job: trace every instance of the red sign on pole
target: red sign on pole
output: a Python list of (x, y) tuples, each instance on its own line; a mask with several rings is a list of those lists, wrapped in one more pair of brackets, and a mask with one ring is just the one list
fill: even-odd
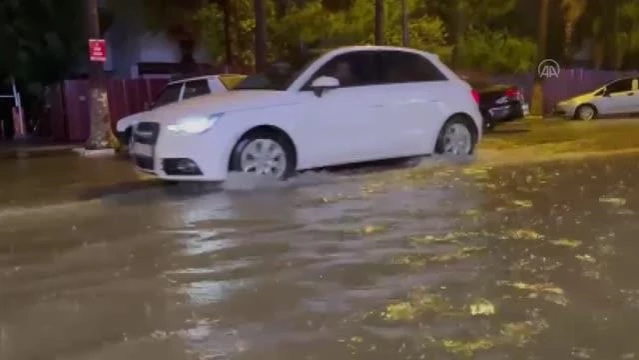
[(89, 39), (89, 53), (90, 61), (97, 62), (106, 62), (107, 54), (106, 43), (104, 39)]

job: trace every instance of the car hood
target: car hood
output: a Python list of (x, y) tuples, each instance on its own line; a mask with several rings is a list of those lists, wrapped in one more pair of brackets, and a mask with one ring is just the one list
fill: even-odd
[(148, 114), (148, 119), (156, 121), (171, 121), (181, 118), (195, 116), (207, 116), (218, 113), (224, 113), (290, 104), (295, 100), (290, 93), (283, 91), (259, 90), (242, 90), (240, 91), (233, 91), (217, 94), (202, 96), (167, 105), (152, 111)]
[(589, 92), (587, 93), (580, 94), (570, 98), (560, 101), (560, 103), (579, 103), (591, 100), (594, 92)]
[(117, 122), (116, 126), (116, 130), (119, 132), (123, 132), (129, 127), (137, 123), (143, 119), (148, 112), (138, 112), (140, 113), (135, 113), (122, 118)]

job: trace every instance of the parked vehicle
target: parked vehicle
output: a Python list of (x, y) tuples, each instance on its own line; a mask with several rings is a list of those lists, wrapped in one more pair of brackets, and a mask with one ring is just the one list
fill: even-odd
[(133, 158), (138, 169), (170, 181), (224, 181), (230, 171), (247, 172), (282, 179), (294, 175), (296, 171), (340, 165), (440, 153), (465, 156), (473, 153), (482, 133), (482, 121), (474, 90), (441, 62), (436, 55), (412, 49), (380, 46), (354, 46), (335, 49), (321, 55), (298, 71), (286, 66), (279, 66), (267, 73), (251, 75), (230, 92), (182, 101), (153, 110), (146, 119), (138, 124), (133, 133)]
[(629, 77), (612, 81), (597, 89), (559, 102), (555, 105), (554, 113), (560, 115), (575, 119), (584, 120), (591, 120), (601, 116), (627, 114), (639, 113), (639, 79), (636, 77)]
[(484, 129), (488, 131), (492, 130), (497, 124), (518, 120), (523, 118), (529, 114), (529, 107), (524, 98), (522, 89), (514, 85), (498, 84), (492, 84), (488, 81), (469, 78), (465, 80), (479, 93), (479, 105), (482, 116), (484, 120)]
[[(152, 103), (146, 106), (151, 110), (168, 104), (199, 96), (224, 92), (231, 89), (243, 80), (247, 76), (236, 74), (220, 74), (216, 75), (189, 77), (185, 77), (173, 80), (168, 83)], [(146, 111), (127, 116), (119, 120), (116, 125), (116, 130), (119, 141), (123, 144), (130, 145), (131, 133), (132, 126), (138, 123), (144, 116), (147, 112)]]

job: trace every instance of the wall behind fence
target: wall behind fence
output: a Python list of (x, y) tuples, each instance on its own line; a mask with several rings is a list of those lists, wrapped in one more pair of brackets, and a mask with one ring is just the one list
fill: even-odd
[[(68, 80), (59, 85), (51, 88), (53, 98), (62, 97), (62, 110), (50, 114), (49, 122), (52, 128), (52, 133), (54, 140), (76, 142), (84, 141), (88, 138), (90, 129), (89, 124), (89, 107), (88, 80)], [(106, 84), (109, 99), (111, 122), (113, 130), (118, 120), (125, 116), (139, 112), (144, 111), (145, 103), (152, 101), (166, 84), (168, 80), (160, 79), (109, 79)], [(61, 94), (57, 96), (56, 92)]]
[[(48, 120), (51, 134), (55, 140), (64, 141), (85, 141), (89, 134), (88, 80), (67, 80), (61, 84), (50, 87), (49, 102), (52, 106)], [(558, 77), (545, 79), (543, 84), (544, 96), (544, 110), (547, 115), (558, 101), (589, 91), (617, 78), (639, 74), (635, 72), (624, 72), (581, 69), (562, 69)], [(107, 88), (110, 105), (112, 128), (123, 117), (144, 110), (145, 103), (152, 101), (166, 84), (168, 80), (160, 79), (108, 79)], [(512, 84), (521, 87), (528, 103), (532, 92), (534, 73), (518, 74), (492, 76), (493, 82)]]

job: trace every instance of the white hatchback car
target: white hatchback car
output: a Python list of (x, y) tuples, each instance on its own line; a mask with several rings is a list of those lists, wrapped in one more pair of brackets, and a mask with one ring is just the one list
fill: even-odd
[(138, 169), (169, 181), (224, 181), (230, 171), (249, 172), (283, 179), (301, 170), (436, 153), (471, 155), (481, 135), (482, 119), (478, 106), (478, 94), (432, 54), (407, 48), (379, 46), (356, 46), (336, 49), (323, 54), (297, 72), (282, 66), (270, 72), (250, 76), (231, 91), (217, 95), (194, 98), (153, 110), (138, 125), (133, 134), (133, 158)]
[(554, 113), (571, 118), (582, 120), (591, 120), (599, 116), (627, 114), (634, 114), (639, 113), (639, 78), (634, 77), (620, 79), (610, 82), (599, 88), (587, 93), (583, 94), (561, 101), (555, 106)]

